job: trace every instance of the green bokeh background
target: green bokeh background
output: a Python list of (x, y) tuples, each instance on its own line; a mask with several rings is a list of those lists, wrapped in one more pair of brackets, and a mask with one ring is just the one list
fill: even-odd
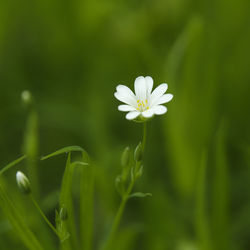
[[(249, 186), (250, 170), (250, 97), (250, 28), (250, 0), (233, 1), (229, 0), (196, 1), (192, 0), (149, 0), (145, 1), (85, 0), (61, 1), (57, 0), (29, 1), (4, 1), (0, 3), (0, 160), (2, 167), (22, 154), (24, 133), (28, 115), (27, 109), (22, 105), (20, 95), (23, 90), (29, 89), (34, 97), (39, 117), (39, 155), (43, 155), (68, 145), (78, 145), (87, 150), (96, 165), (95, 192), (95, 248), (105, 238), (119, 203), (114, 183), (115, 176), (120, 173), (120, 156), (125, 146), (135, 147), (141, 138), (141, 125), (125, 119), (125, 115), (117, 110), (118, 101), (113, 96), (116, 85), (123, 84), (133, 88), (134, 79), (140, 75), (153, 77), (155, 86), (167, 81), (170, 93), (174, 93), (174, 99), (168, 105), (168, 114), (153, 119), (148, 124), (148, 138), (144, 160), (144, 174), (134, 189), (154, 194), (149, 198), (131, 200), (126, 209), (117, 238), (117, 250), (137, 249), (144, 250), (250, 250), (250, 190)], [(53, 221), (55, 205), (53, 197), (60, 186), (66, 158), (62, 156), (39, 164), (39, 177), (42, 207)], [(0, 210), (0, 249), (25, 249)], [(18, 168), (25, 172), (26, 167), (22, 164), (4, 175), (7, 188), (16, 205), (27, 202), (18, 191), (15, 182), (15, 173)], [(42, 242), (48, 242), (47, 235), (41, 237)]]

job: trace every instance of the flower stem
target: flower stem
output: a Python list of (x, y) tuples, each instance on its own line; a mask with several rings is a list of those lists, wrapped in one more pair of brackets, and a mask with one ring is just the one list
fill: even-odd
[(143, 124), (143, 131), (142, 146), (142, 150), (143, 152), (145, 147), (146, 141), (146, 137), (147, 129), (147, 125), (145, 121)]
[[(106, 243), (103, 248), (103, 250), (110, 250), (113, 241), (117, 230), (119, 226), (121, 220), (125, 207), (135, 183), (135, 178), (132, 178), (132, 179), (126, 191), (123, 196), (119, 207), (115, 217), (114, 221), (112, 225), (111, 231)], [(143, 152), (145, 147), (146, 141), (146, 135), (147, 129), (146, 122), (144, 122), (143, 127), (142, 149)], [(136, 166), (137, 168), (137, 164), (136, 162)]]
[(60, 236), (58, 232), (54, 226), (53, 226), (44, 213), (41, 209), (36, 201), (32, 195), (32, 193), (30, 196), (33, 203), (43, 218), (48, 225), (59, 238), (60, 238)]
[(113, 240), (115, 236), (117, 230), (119, 226), (127, 201), (132, 190), (135, 182), (135, 180), (132, 180), (129, 185), (127, 190), (123, 196), (119, 207), (117, 212), (113, 223), (112, 226), (110, 234), (106, 243), (104, 246), (103, 250), (110, 250), (110, 248), (112, 245)]

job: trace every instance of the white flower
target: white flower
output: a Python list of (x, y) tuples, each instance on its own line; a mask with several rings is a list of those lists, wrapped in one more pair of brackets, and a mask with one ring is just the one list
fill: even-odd
[(118, 106), (118, 110), (128, 112), (125, 118), (129, 120), (144, 121), (156, 115), (161, 115), (167, 112), (167, 108), (161, 104), (167, 103), (172, 100), (173, 96), (172, 94), (165, 94), (166, 90), (167, 92), (168, 85), (165, 83), (160, 84), (159, 86), (152, 91), (153, 85), (153, 81), (152, 77), (148, 76), (144, 77), (140, 76), (135, 79), (134, 86), (135, 94), (126, 86), (122, 85), (118, 85), (114, 94), (117, 99), (126, 104)]
[(17, 184), (19, 188), (22, 192), (27, 194), (30, 193), (30, 183), (27, 177), (20, 171), (19, 170), (16, 174), (16, 178)]

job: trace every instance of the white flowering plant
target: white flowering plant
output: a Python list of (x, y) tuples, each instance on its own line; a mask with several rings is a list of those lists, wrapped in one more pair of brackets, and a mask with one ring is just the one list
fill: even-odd
[(135, 79), (134, 85), (135, 95), (126, 85), (118, 85), (116, 88), (115, 96), (117, 99), (125, 104), (117, 106), (119, 111), (127, 112), (126, 119), (140, 122), (144, 122), (151, 118), (155, 115), (162, 115), (166, 113), (168, 109), (161, 104), (167, 103), (172, 100), (173, 96), (171, 93), (165, 94), (168, 88), (168, 83), (162, 83), (156, 88), (152, 91), (153, 87), (153, 81), (152, 77), (148, 76), (144, 77), (140, 76)]
[[(78, 146), (71, 146), (63, 148), (40, 158), (43, 161), (59, 155), (67, 153), (67, 160), (61, 184), (61, 187), (57, 207), (55, 207), (55, 219), (53, 223), (42, 209), (37, 201), (40, 192), (38, 181), (39, 177), (38, 170), (37, 129), (38, 120), (33, 95), (28, 91), (24, 91), (21, 95), (23, 102), (27, 108), (28, 112), (28, 120), (27, 127), (24, 138), (24, 155), (4, 167), (0, 169), (0, 177), (3, 178), (3, 175), (11, 168), (24, 161), (26, 162), (27, 170), (29, 178), (21, 171), (16, 171), (16, 177), (17, 187), (25, 194), (29, 197), (42, 218), (50, 229), (59, 239), (60, 250), (78, 250), (85, 249), (89, 250), (93, 249), (93, 220), (94, 214), (93, 210), (94, 194), (94, 165), (86, 151), (82, 148)], [(162, 115), (166, 113), (167, 109), (163, 104), (167, 103), (172, 100), (173, 94), (166, 93), (168, 86), (165, 82), (161, 84), (153, 90), (153, 79), (149, 76), (140, 76), (135, 79), (134, 86), (135, 94), (126, 85), (118, 85), (114, 94), (116, 98), (124, 104), (118, 106), (118, 110), (127, 112), (126, 119), (135, 121), (143, 124), (143, 132), (142, 141), (139, 142), (133, 153), (129, 147), (126, 147), (121, 156), (121, 162), (122, 170), (115, 180), (115, 186), (121, 198), (121, 202), (109, 232), (103, 243), (98, 247), (102, 250), (110, 250), (114, 249), (114, 242), (121, 219), (127, 202), (130, 198), (151, 196), (151, 193), (133, 192), (134, 186), (138, 178), (142, 177), (143, 169), (143, 156), (146, 143), (146, 123), (155, 115)], [(45, 249), (40, 239), (33, 231), (27, 221), (23, 219), (19, 211), (9, 197), (3, 183), (0, 182), (0, 203), (6, 216), (9, 220), (13, 228), (27, 249), (36, 250), (40, 250)], [(78, 195), (79, 203), (79, 208), (76, 207), (72, 193), (72, 185), (74, 181), (75, 171), (80, 179), (80, 186)], [(72, 152), (77, 152), (81, 154), (76, 160), (72, 160)], [(81, 218), (79, 223), (76, 222), (76, 217)]]

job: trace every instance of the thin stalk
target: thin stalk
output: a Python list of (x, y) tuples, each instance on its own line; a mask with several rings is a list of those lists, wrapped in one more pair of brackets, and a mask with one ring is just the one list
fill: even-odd
[(37, 113), (34, 105), (31, 105), (31, 107), (29, 107), (28, 117), (27, 118), (26, 130), (24, 134), (24, 140), (23, 144), (24, 154), (27, 155), (26, 165), (31, 180), (33, 180), (32, 185), (32, 191), (35, 197), (40, 198), (40, 190), (39, 183), (38, 166), (37, 162), (38, 156), (38, 146), (39, 142), (38, 129), (38, 115)]
[(45, 221), (48, 225), (59, 238), (60, 238), (60, 236), (58, 232), (54, 226), (53, 226), (44, 213), (41, 209), (36, 201), (32, 195), (30, 195), (32, 201), (35, 206)]
[(129, 186), (125, 194), (122, 199), (121, 203), (117, 212), (114, 222), (112, 226), (110, 238), (112, 239), (115, 234), (120, 223), (121, 218), (127, 201), (132, 190), (135, 182), (134, 180), (132, 181), (131, 181)]
[(143, 131), (142, 146), (142, 150), (143, 152), (145, 147), (146, 141), (147, 128), (147, 124), (145, 121), (143, 124)]
[[(109, 250), (111, 246), (116, 233), (120, 223), (125, 207), (135, 183), (135, 178), (133, 178), (130, 183), (125, 193), (122, 198), (120, 205), (117, 212), (113, 223), (112, 226), (110, 234), (106, 243), (104, 246), (103, 250)], [(146, 141), (146, 135), (147, 129), (146, 122), (144, 122), (143, 125), (143, 131), (142, 146), (142, 150), (143, 152), (145, 147)], [(138, 161), (136, 164), (136, 168), (138, 165)]]
[(110, 234), (106, 244), (105, 245), (103, 249), (105, 250), (109, 250), (110, 248), (114, 238), (117, 230), (120, 224), (121, 219), (126, 205), (127, 201), (132, 190), (135, 182), (135, 180), (132, 180), (126, 192), (122, 198), (120, 205), (117, 212), (113, 223), (112, 226)]
[(16, 165), (20, 162), (24, 160), (27, 156), (26, 155), (19, 157), (19, 158), (12, 162), (7, 165), (0, 170), (0, 175), (1, 175), (8, 170)]

